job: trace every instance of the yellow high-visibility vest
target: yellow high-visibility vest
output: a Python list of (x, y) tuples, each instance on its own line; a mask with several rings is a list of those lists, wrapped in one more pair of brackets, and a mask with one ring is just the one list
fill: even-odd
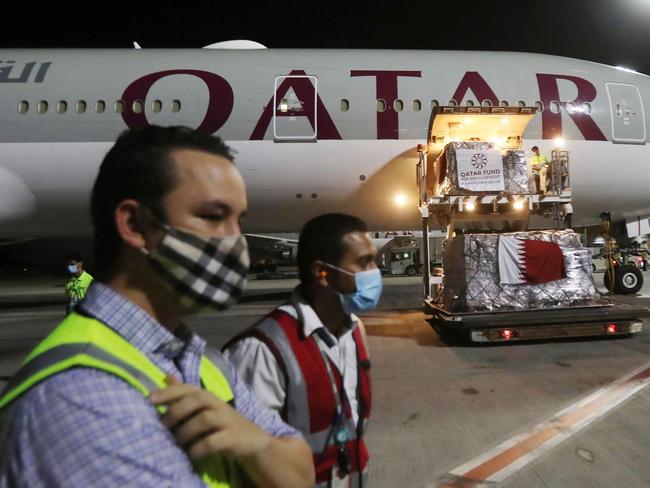
[[(35, 385), (49, 377), (73, 367), (87, 367), (101, 370), (121, 378), (147, 398), (151, 391), (166, 387), (165, 373), (147, 358), (143, 353), (106, 325), (97, 320), (74, 313), (69, 316), (29, 354), (26, 360), (7, 386), (0, 397), (0, 412)], [(231, 460), (221, 455), (212, 455), (192, 464), (195, 471), (209, 487), (221, 488), (241, 486), (241, 474), (237, 465)], [(228, 364), (218, 356), (209, 359), (204, 355), (201, 361), (200, 376), (203, 387), (224, 402), (232, 402), (233, 394), (228, 377)], [(159, 412), (163, 413), (165, 408), (159, 407)]]

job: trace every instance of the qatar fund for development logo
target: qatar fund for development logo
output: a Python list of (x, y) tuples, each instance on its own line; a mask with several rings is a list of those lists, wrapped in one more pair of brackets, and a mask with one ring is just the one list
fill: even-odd
[(476, 153), (472, 155), (471, 159), (471, 163), (474, 168), (478, 169), (482, 169), (487, 166), (488, 162), (488, 156), (482, 153)]

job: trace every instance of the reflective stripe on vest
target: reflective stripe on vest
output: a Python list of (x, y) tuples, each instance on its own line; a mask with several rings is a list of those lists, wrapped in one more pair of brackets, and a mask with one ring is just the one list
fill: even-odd
[[(74, 313), (66, 318), (55, 330), (32, 351), (0, 396), (0, 410), (6, 407), (38, 383), (58, 373), (73, 367), (89, 367), (110, 373), (122, 379), (146, 397), (153, 390), (165, 387), (165, 373), (153, 363), (141, 352), (113, 330), (97, 320)], [(220, 355), (211, 350), (207, 349), (201, 361), (200, 376), (203, 387), (225, 402), (231, 402), (233, 398), (229, 365)], [(221, 488), (241, 486), (241, 479), (239, 469), (231, 460), (219, 455), (213, 455), (192, 464), (196, 472), (208, 486)], [(165, 409), (159, 406), (159, 413)]]
[[(302, 432), (314, 455), (317, 486), (327, 486), (338, 460), (336, 447), (333, 440), (332, 421), (336, 414), (336, 402), (323, 357), (314, 338), (302, 336), (302, 328), (297, 320), (285, 312), (276, 310), (255, 326), (255, 336), (269, 345), (280, 365), (286, 369), (286, 403), (283, 416), (287, 422)], [(369, 417), (370, 401), (370, 389), (367, 367), (367, 355), (358, 327), (353, 334), (358, 358), (362, 358), (364, 364), (359, 364), (357, 369), (359, 413), (359, 424), (355, 426), (352, 419), (350, 408), (347, 402), (345, 406), (346, 418), (351, 439), (347, 444), (353, 479), (352, 487), (362, 486), (362, 477), (359, 471), (364, 471), (367, 465), (368, 455), (365, 442), (362, 438), (365, 421)], [(332, 370), (336, 376), (337, 386), (342, 389), (342, 378), (334, 364)]]

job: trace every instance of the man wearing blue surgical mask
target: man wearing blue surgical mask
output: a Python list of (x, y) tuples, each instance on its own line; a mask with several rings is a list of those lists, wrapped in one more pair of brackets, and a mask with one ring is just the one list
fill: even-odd
[(304, 226), (300, 235), (297, 259), (301, 282), (289, 302), (279, 307), (251, 328), (227, 344), (225, 350), (227, 356), (236, 364), (239, 373), (262, 402), (279, 412), (287, 423), (301, 430), (311, 447), (314, 457), (317, 486), (330, 487), (342, 486), (355, 487), (367, 486), (368, 454), (364, 439), (365, 428), (370, 412), (371, 398), (368, 355), (363, 327), (356, 313), (369, 311), (377, 305), (382, 291), (381, 274), (375, 263), (377, 249), (368, 235), (365, 223), (355, 217), (342, 214), (326, 214), (313, 219)]
[(71, 276), (65, 286), (66, 311), (66, 315), (72, 312), (74, 308), (84, 297), (89, 287), (93, 280), (92, 276), (84, 270), (84, 263), (80, 256), (76, 254), (70, 254), (66, 260), (66, 268), (69, 275)]

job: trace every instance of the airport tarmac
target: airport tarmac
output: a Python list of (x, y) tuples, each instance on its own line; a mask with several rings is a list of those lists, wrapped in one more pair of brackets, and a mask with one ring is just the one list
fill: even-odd
[[(372, 364), (373, 408), (368, 433), (371, 460), (370, 487), (473, 487), (477, 486), (530, 487), (650, 487), (650, 429), (647, 418), (650, 411), (650, 390), (646, 387), (650, 373), (650, 320), (643, 323), (646, 330), (630, 338), (502, 344), (483, 346), (443, 341), (429, 325), (420, 309), (421, 278), (387, 277), (379, 309), (363, 316), (368, 333)], [(27, 352), (55, 326), (64, 313), (61, 305), (25, 301), (21, 304), (7, 301), (8, 289), (16, 290), (21, 287), (0, 282), (0, 295), (6, 303), (0, 311), (0, 376), (11, 376)], [(295, 280), (251, 280), (246, 301), (223, 313), (193, 317), (187, 322), (212, 345), (219, 346), (280, 303), (295, 284)], [(646, 283), (639, 296), (615, 297), (616, 301), (650, 306), (650, 272), (643, 272)], [(34, 287), (24, 283), (23, 295), (62, 292), (51, 281)], [(602, 275), (596, 275), (597, 283), (602, 287)]]

